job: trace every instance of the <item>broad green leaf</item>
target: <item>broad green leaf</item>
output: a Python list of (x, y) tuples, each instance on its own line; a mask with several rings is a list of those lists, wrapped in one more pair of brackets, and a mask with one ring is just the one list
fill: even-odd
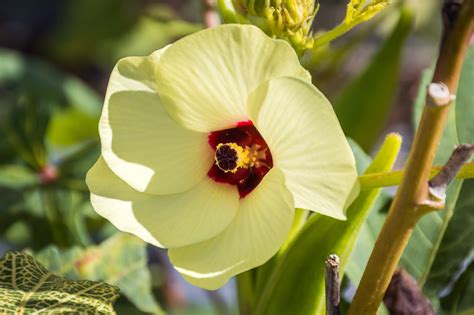
[(122, 294), (128, 298), (136, 307), (143, 311), (158, 314), (163, 313), (156, 301), (155, 301), (151, 292), (151, 277), (147, 265), (146, 244), (137, 238), (127, 234), (121, 233), (117, 233), (98, 246), (94, 246), (84, 249), (77, 247), (62, 251), (53, 245), (40, 252), (35, 256), (40, 262), (44, 263), (47, 268), (59, 274), (72, 279), (89, 279), (97, 281), (104, 281), (120, 288)]
[[(264, 315), (294, 314), (295, 315), (324, 314), (325, 299), (324, 294), (324, 262), (328, 255), (337, 254), (341, 259), (341, 273), (348, 260), (360, 229), (381, 189), (367, 191), (362, 191), (347, 211), (347, 221), (341, 221), (317, 214), (312, 216), (306, 223), (280, 259), (263, 292), (257, 307), (257, 314)], [(400, 147), (401, 139), (398, 135), (389, 135), (371, 165), (367, 168), (366, 173), (389, 171), (393, 165)]]
[(76, 281), (60, 277), (50, 272), (32, 257), (24, 253), (8, 251), (0, 262), (0, 312), (4, 314), (11, 313), (17, 314), (50, 313), (81, 313), (110, 314), (115, 313), (111, 304), (119, 297), (119, 289), (106, 283), (86, 280)]
[[(462, 180), (456, 180), (448, 187), (446, 205), (444, 210), (430, 213), (424, 216), (417, 225), (400, 262), (407, 270), (423, 286), (428, 277), (450, 219), (458, 214), (454, 210), (462, 185)], [(474, 135), (471, 131), (472, 127), (473, 108), (472, 104), (473, 66), (474, 46), (470, 46), (462, 71), (457, 94), (456, 104), (450, 108), (448, 119), (435, 160), (435, 164), (442, 165), (447, 161), (456, 145), (467, 142), (474, 142)], [(417, 97), (414, 104), (414, 124), (418, 124), (425, 102), (427, 85), (431, 82), (433, 70), (429, 69), (423, 73)], [(447, 265), (455, 264), (460, 265), (462, 258), (449, 257), (454, 262), (443, 262)], [(436, 292), (432, 292), (429, 288), (423, 288), (431, 295), (436, 296)], [(438, 289), (443, 284), (437, 284)], [(469, 253), (465, 252), (463, 258)]]
[[(441, 243), (425, 284), (425, 291), (432, 295), (437, 295), (443, 288), (447, 288), (453, 276), (464, 262), (470, 254), (474, 256), (474, 179), (465, 180), (454, 210), (454, 214), (448, 225)], [(471, 300), (469, 305), (466, 300), (458, 306), (457, 310), (468, 308), (474, 309), (474, 301)], [(474, 267), (470, 267), (464, 272), (474, 274)], [(474, 276), (465, 274), (464, 278), (472, 277), (471, 282), (474, 282)], [(463, 294), (468, 292), (458, 292), (454, 290), (452, 294)], [(474, 286), (472, 286), (470, 296), (474, 296)], [(446, 300), (455, 301), (454, 297), (448, 298)]]
[(474, 260), (473, 262), (474, 252), (470, 252), (470, 259), (465, 261), (465, 265), (462, 269), (462, 273), (458, 276), (456, 280), (449, 289), (451, 290), (450, 294), (441, 298), (441, 306), (443, 310), (440, 314), (461, 315), (472, 315), (474, 312), (474, 307), (472, 298), (474, 295)]
[(353, 139), (360, 144), (363, 149), (370, 150), (375, 142), (378, 138), (386, 122), (396, 91), (401, 55), (405, 40), (410, 31), (412, 22), (412, 14), (406, 9), (402, 8), (397, 26), (373, 58), (372, 62), (368, 66), (359, 77), (349, 84), (335, 104), (335, 110), (345, 134)]
[(38, 175), (30, 169), (23, 166), (17, 165), (0, 165), (0, 187), (3, 187), (15, 189), (19, 189), (38, 184)]

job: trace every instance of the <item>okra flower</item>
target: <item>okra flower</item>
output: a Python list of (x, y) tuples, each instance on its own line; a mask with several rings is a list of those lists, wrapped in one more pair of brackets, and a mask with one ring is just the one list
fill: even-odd
[(100, 158), (87, 175), (93, 208), (120, 230), (134, 234), (151, 244), (169, 249), (168, 254), (175, 268), (191, 283), (209, 289), (218, 288), (234, 275), (263, 264), (275, 254), (286, 239), (292, 224), (295, 207), (312, 210), (339, 219), (344, 219), (344, 208), (357, 179), (353, 156), (329, 102), (311, 83), (309, 74), (300, 66), (297, 56), (288, 43), (270, 38), (254, 26), (225, 25), (196, 33), (146, 57), (127, 57), (118, 62), (111, 75), (99, 128), (102, 148)]

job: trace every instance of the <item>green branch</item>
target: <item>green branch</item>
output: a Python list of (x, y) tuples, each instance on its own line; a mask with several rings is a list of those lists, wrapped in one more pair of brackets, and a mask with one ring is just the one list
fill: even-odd
[[(362, 190), (368, 190), (383, 187), (396, 186), (401, 183), (404, 170), (396, 170), (396, 171), (377, 173), (368, 174), (359, 176), (359, 180)], [(466, 163), (457, 174), (455, 178), (461, 179), (465, 179), (474, 178), (474, 163)], [(443, 168), (440, 166), (435, 166), (431, 169), (429, 179), (433, 178)]]
[(346, 16), (343, 22), (332, 29), (324, 33), (318, 35), (314, 38), (314, 42), (313, 47), (319, 47), (324, 45), (343, 35), (356, 26), (371, 19), (378, 13), (391, 4), (391, 1), (387, 0), (374, 0), (365, 5), (364, 6), (364, 2), (357, 0), (353, 0), (348, 4), (346, 12)]

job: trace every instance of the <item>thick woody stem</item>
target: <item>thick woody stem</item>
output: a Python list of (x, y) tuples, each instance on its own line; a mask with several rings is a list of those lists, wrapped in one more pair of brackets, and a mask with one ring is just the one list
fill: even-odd
[(376, 243), (349, 311), (350, 315), (359, 314), (370, 315), (376, 313), (414, 227), (417, 222), (426, 211), (426, 200), (429, 200), (429, 187), (428, 182), (433, 160), (435, 155), (445, 126), (450, 105), (457, 87), (460, 73), (464, 58), (474, 26), (474, 0), (465, 0), (461, 5), (456, 1), (445, 1), (443, 9), (444, 32), (433, 79), (434, 84), (429, 86), (427, 102), (408, 159), (403, 178)]
[(340, 292), (339, 269), (339, 257), (333, 254), (329, 256), (326, 260), (325, 286), (326, 302), (326, 315), (340, 315)]

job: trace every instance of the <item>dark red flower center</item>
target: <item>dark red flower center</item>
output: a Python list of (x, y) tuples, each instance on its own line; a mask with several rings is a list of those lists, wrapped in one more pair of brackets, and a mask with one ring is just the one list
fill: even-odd
[(250, 121), (239, 122), (235, 128), (226, 129), (209, 133), (208, 143), (215, 152), (215, 162), (209, 171), (208, 176), (217, 182), (221, 183), (225, 183), (237, 186), (241, 198), (245, 197), (260, 183), (263, 178), (273, 166), (272, 156), (267, 144), (257, 130)]

